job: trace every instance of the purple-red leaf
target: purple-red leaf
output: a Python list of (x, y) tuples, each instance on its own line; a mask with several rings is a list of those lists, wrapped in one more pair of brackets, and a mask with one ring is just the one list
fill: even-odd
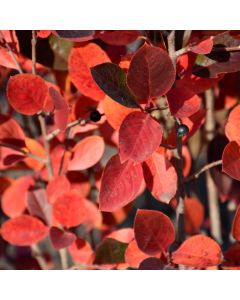
[(136, 96), (141, 99), (147, 99), (150, 97), (157, 97), (165, 94), (169, 91), (173, 84), (175, 80), (176, 73), (172, 62), (167, 52), (162, 49), (158, 47), (150, 46), (146, 44), (138, 50), (132, 59), (130, 65), (127, 76), (127, 81), (129, 86)]
[(175, 233), (173, 224), (169, 217), (161, 212), (152, 210), (139, 209), (136, 214), (134, 224), (135, 239), (140, 250), (144, 251), (143, 252), (153, 256), (161, 253), (167, 249), (173, 242), (175, 238)]
[(148, 114), (141, 112), (133, 112), (128, 115), (124, 120), (120, 128), (119, 134), (119, 138), (120, 158), (122, 163), (128, 160), (131, 160), (135, 162), (141, 162), (148, 158), (160, 145), (162, 138), (163, 131), (160, 124), (156, 121)]

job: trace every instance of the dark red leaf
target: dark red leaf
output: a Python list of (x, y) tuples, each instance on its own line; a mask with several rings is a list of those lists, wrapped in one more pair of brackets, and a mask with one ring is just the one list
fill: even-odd
[(51, 227), (50, 232), (50, 238), (53, 245), (56, 250), (57, 250), (68, 247), (76, 240), (76, 237), (74, 233), (68, 231), (62, 230), (56, 227)]
[(131, 61), (127, 76), (127, 81), (129, 86), (136, 96), (141, 99), (147, 99), (150, 97), (157, 97), (166, 94), (170, 89), (175, 81), (175, 77), (176, 73), (172, 62), (167, 52), (160, 48), (151, 46), (146, 44), (140, 48), (133, 57)]
[(229, 143), (228, 143), (223, 152), (222, 159), (222, 171), (229, 175), (231, 177), (237, 180), (240, 180), (240, 147), (238, 143), (234, 141), (233, 141)]
[(184, 84), (183, 84), (181, 80), (177, 81), (175, 86), (167, 93), (167, 98), (169, 105), (170, 110), (172, 115), (179, 118), (184, 117), (189, 117), (195, 113), (200, 109), (201, 101), (201, 99)]
[(158, 258), (150, 257), (151, 258), (147, 258), (143, 261), (141, 263), (139, 267), (139, 270), (162, 270), (164, 269), (164, 265), (162, 261)]
[(126, 45), (136, 40), (139, 35), (139, 32), (136, 30), (105, 30), (97, 32), (96, 37), (100, 38), (102, 40), (106, 43), (112, 45), (119, 45), (117, 46)]
[(77, 42), (82, 42), (87, 41), (93, 39), (95, 32), (94, 30), (56, 30), (52, 32), (58, 36), (58, 37), (69, 40)]
[(160, 254), (168, 248), (173, 242), (175, 238), (175, 234), (174, 227), (169, 217), (161, 212), (152, 210), (138, 209), (135, 217), (134, 226), (135, 238), (138, 245), (139, 249), (146, 253), (150, 255), (155, 255)]
[(232, 235), (235, 240), (240, 241), (240, 207), (238, 207), (237, 211), (236, 211), (232, 226)]
[(131, 160), (135, 162), (141, 162), (148, 158), (160, 145), (162, 138), (163, 132), (160, 124), (156, 121), (148, 114), (141, 112), (133, 112), (128, 115), (124, 120), (120, 128), (119, 135), (119, 140), (120, 156), (121, 162), (126, 162), (127, 160)]

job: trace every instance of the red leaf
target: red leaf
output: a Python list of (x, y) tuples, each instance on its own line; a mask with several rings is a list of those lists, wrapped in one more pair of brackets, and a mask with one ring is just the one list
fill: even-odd
[(174, 197), (177, 189), (177, 175), (175, 169), (169, 161), (162, 155), (156, 152), (154, 152), (150, 158), (143, 163), (143, 172), (145, 180), (147, 187), (154, 197), (158, 200), (165, 203), (169, 204), (170, 200)]
[(67, 231), (62, 230), (56, 227), (51, 227), (50, 232), (50, 238), (53, 245), (56, 250), (57, 250), (68, 247), (76, 240), (76, 237), (74, 233)]
[(92, 43), (90, 43), (85, 46), (77, 48), (72, 48), (69, 57), (69, 74), (70, 78), (73, 83), (80, 91), (84, 95), (88, 97), (92, 98), (97, 101), (104, 99), (105, 95), (101, 89), (97, 85), (93, 79), (90, 70), (90, 68), (102, 63), (110, 61), (108, 57), (104, 51), (100, 47)]
[(53, 204), (58, 196), (59, 196), (63, 193), (68, 191), (71, 189), (71, 185), (65, 175), (61, 175), (63, 176), (58, 176), (54, 178), (48, 184), (46, 190), (48, 201), (51, 204)]
[(128, 84), (137, 97), (141, 99), (147, 99), (150, 97), (157, 97), (165, 94), (169, 91), (173, 84), (175, 80), (175, 70), (172, 62), (167, 52), (160, 48), (151, 46), (146, 44), (140, 48), (132, 58), (128, 72), (127, 78)]
[(150, 257), (149, 255), (141, 251), (138, 247), (136, 240), (132, 240), (129, 244), (125, 252), (125, 260), (128, 265), (132, 268), (136, 268), (137, 269), (142, 261)]
[(51, 87), (49, 89), (49, 94), (52, 99), (53, 102), (55, 107), (54, 113), (54, 117), (55, 123), (58, 128), (62, 130), (65, 130), (67, 125), (68, 120), (68, 116), (69, 110), (68, 105), (66, 101), (60, 93), (55, 89)]
[(68, 169), (69, 171), (78, 170), (84, 170), (89, 168), (93, 166), (98, 162), (99, 162), (102, 157), (104, 150), (104, 141), (102, 137), (98, 136), (89, 136), (79, 142), (73, 149), (74, 154), (73, 159), (69, 162)]
[(47, 199), (47, 197), (45, 189), (40, 189), (36, 190), (27, 192), (27, 208), (29, 212), (31, 215), (39, 218), (43, 221), (48, 225), (51, 225), (52, 217), (52, 208)]
[(150, 255), (155, 255), (160, 254), (168, 248), (173, 242), (175, 238), (175, 234), (174, 227), (169, 217), (159, 211), (140, 209), (138, 209), (135, 217), (134, 226), (135, 238), (137, 243), (140, 250)]
[(231, 177), (237, 180), (240, 180), (240, 147), (238, 143), (234, 141), (233, 141), (229, 143), (228, 143), (226, 147), (224, 149), (222, 157), (222, 171), (229, 175)]
[(240, 139), (239, 135), (240, 129), (240, 105), (238, 105), (230, 112), (225, 128), (225, 133), (229, 141), (235, 141), (239, 143), (240, 145)]
[(119, 138), (120, 158), (123, 163), (129, 160), (136, 162), (141, 162), (148, 158), (160, 145), (162, 138), (163, 132), (160, 124), (156, 121), (148, 114), (141, 112), (133, 112), (128, 115), (124, 120), (120, 128), (119, 134)]
[(184, 242), (172, 255), (172, 259), (175, 264), (182, 264), (187, 266), (191, 266), (199, 268), (203, 268), (213, 266), (218, 266), (221, 262), (221, 250), (218, 244), (212, 239), (206, 236), (202, 235), (196, 235), (191, 237)]
[(0, 141), (4, 143), (16, 146), (21, 148), (26, 146), (25, 141), (25, 135), (22, 129), (18, 123), (12, 118), (10, 118), (7, 116), (0, 114)]
[(101, 31), (97, 32), (96, 37), (101, 39), (102, 40), (106, 43), (112, 45), (119, 45), (117, 46), (126, 45), (136, 40), (139, 35), (139, 32), (136, 30), (103, 30), (105, 31)]
[(61, 224), (68, 228), (77, 226), (83, 223), (85, 218), (86, 212), (84, 203), (85, 199), (80, 196), (79, 195), (75, 190), (71, 190), (64, 193), (58, 196), (55, 201), (53, 205), (53, 214), (57, 221)]
[(240, 241), (240, 207), (238, 207), (237, 211), (236, 211), (232, 226), (232, 235), (235, 240)]
[(9, 220), (4, 223), (1, 228), (1, 234), (4, 240), (5, 240), (11, 244), (18, 246), (29, 246), (40, 241), (46, 237), (48, 233), (48, 228), (38, 219), (28, 215), (23, 215)]
[(8, 216), (12, 218), (18, 216), (22, 214), (26, 208), (27, 194), (27, 192), (30, 186), (34, 184), (34, 179), (30, 176), (22, 176), (14, 181), (10, 186), (10, 187), (5, 190), (2, 196), (2, 201), (1, 203), (3, 212)]
[(46, 84), (43, 79), (39, 76), (30, 74), (19, 74), (11, 77), (10, 78), (7, 85), (7, 96), (10, 103), (13, 108), (18, 112), (27, 115), (33, 115), (42, 110), (46, 98), (48, 93), (48, 89)]
[(75, 242), (68, 248), (69, 252), (72, 257), (73, 261), (77, 263), (83, 263), (89, 264), (93, 262), (94, 257), (94, 253), (89, 243), (83, 239), (77, 238)]
[(210, 38), (208, 38), (204, 40), (199, 42), (197, 45), (190, 47), (191, 51), (198, 54), (206, 54), (210, 53), (213, 47), (213, 40), (210, 36)]
[(167, 93), (167, 99), (169, 104), (170, 110), (172, 115), (179, 118), (184, 117), (189, 117), (195, 113), (200, 109), (201, 101), (201, 99), (184, 84), (181, 81), (177, 81), (175, 86)]
[(116, 210), (126, 205), (134, 200), (140, 189), (142, 182), (143, 175), (141, 165), (134, 165), (132, 162), (128, 161), (122, 164), (121, 164), (119, 156), (115, 154), (108, 162), (104, 170), (102, 178), (99, 199), (99, 205), (101, 211), (106, 211), (111, 212)]
[(184, 203), (185, 207), (184, 220), (185, 232), (190, 235), (193, 234), (195, 234), (199, 232), (199, 229), (203, 222), (204, 218), (204, 207), (200, 201), (198, 199), (194, 198), (186, 198)]

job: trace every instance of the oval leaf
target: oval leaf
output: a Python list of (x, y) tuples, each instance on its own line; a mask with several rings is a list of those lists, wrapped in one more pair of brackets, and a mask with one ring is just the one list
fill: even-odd
[(101, 211), (106, 211), (111, 212), (116, 210), (126, 205), (134, 200), (140, 189), (142, 182), (143, 175), (141, 165), (135, 165), (129, 161), (121, 164), (119, 156), (115, 154), (108, 162), (104, 170), (102, 178), (99, 199), (99, 207)]
[(177, 175), (175, 169), (169, 161), (162, 155), (160, 153), (154, 152), (150, 158), (146, 160), (143, 164), (143, 172), (146, 184), (147, 187), (154, 197), (158, 200), (165, 203), (169, 204), (170, 200), (174, 197), (177, 189)]
[(22, 176), (14, 181), (10, 186), (10, 187), (6, 189), (2, 196), (2, 200), (1, 204), (3, 212), (8, 216), (12, 218), (16, 217), (22, 214), (26, 208), (27, 204), (27, 192), (30, 187), (30, 186), (34, 184), (34, 179), (30, 176)]
[(72, 48), (70, 53), (68, 62), (69, 74), (70, 78), (73, 83), (79, 90), (82, 94), (93, 99), (97, 101), (104, 99), (105, 95), (102, 91), (97, 85), (93, 79), (90, 70), (90, 68), (102, 63), (110, 61), (107, 55), (100, 47), (92, 43), (90, 43), (84, 46), (77, 48)]
[(238, 207), (237, 211), (236, 211), (232, 226), (232, 235), (235, 240), (240, 241), (240, 207)]
[(239, 143), (240, 145), (240, 134), (239, 136), (240, 128), (240, 105), (238, 105), (230, 112), (225, 128), (225, 133), (229, 141), (235, 141)]
[(56, 250), (57, 250), (68, 247), (76, 240), (76, 237), (74, 233), (67, 231), (62, 230), (56, 227), (51, 227), (50, 232), (50, 238), (53, 245)]
[(128, 160), (131, 160), (135, 162), (141, 162), (148, 158), (160, 145), (162, 138), (163, 132), (160, 124), (156, 121), (148, 114), (141, 112), (133, 112), (128, 115), (124, 120), (120, 128), (119, 134), (119, 138), (120, 158), (122, 163)]
[(18, 246), (29, 246), (40, 241), (46, 237), (48, 233), (48, 228), (38, 219), (28, 215), (23, 215), (9, 220), (4, 223), (1, 228), (1, 234), (4, 240), (5, 240), (11, 244)]
[(86, 212), (84, 203), (85, 201), (75, 190), (71, 190), (71, 191), (66, 192), (57, 197), (56, 200), (53, 205), (53, 215), (58, 222), (68, 228), (77, 226), (84, 222)]
[(130, 90), (127, 85), (126, 80), (126, 75), (124, 71), (117, 65), (110, 63), (104, 63), (91, 68), (91, 72), (94, 79), (98, 85), (107, 95), (120, 104), (130, 108), (136, 108), (140, 106), (136, 101), (135, 97)]
[(218, 266), (221, 262), (221, 250), (218, 244), (212, 239), (206, 236), (202, 235), (196, 235), (191, 237), (184, 242), (172, 255), (172, 259), (175, 264), (182, 264), (187, 266), (191, 266), (199, 268), (203, 268), (213, 266)]
[(138, 209), (135, 217), (134, 226), (135, 238), (138, 245), (139, 249), (146, 253), (150, 255), (155, 255), (160, 254), (168, 248), (173, 242), (175, 238), (175, 234), (174, 227), (169, 217), (159, 211), (150, 210)]
[(186, 198), (184, 203), (185, 207), (184, 220), (185, 232), (189, 235), (198, 233), (201, 225), (202, 225), (204, 218), (204, 207), (203, 205), (198, 199), (194, 198)]
[(172, 62), (167, 52), (162, 49), (158, 47), (150, 46), (146, 44), (139, 49), (133, 57), (131, 61), (127, 76), (127, 82), (130, 88), (138, 98), (143, 99), (147, 99), (150, 97), (157, 97), (165, 94), (169, 91), (173, 84), (175, 80), (176, 73)]
[(73, 149), (74, 154), (73, 159), (69, 162), (68, 169), (69, 171), (80, 170), (84, 170), (93, 166), (98, 162), (100, 161), (104, 152), (104, 141), (102, 137), (96, 136), (89, 136), (79, 142)]
[(48, 89), (46, 84), (43, 79), (39, 76), (30, 74), (19, 74), (11, 77), (10, 78), (7, 85), (7, 95), (9, 102), (14, 109), (18, 112), (27, 115), (33, 115), (42, 110), (46, 98), (48, 93)]
[(229, 143), (228, 143), (223, 152), (222, 159), (222, 170), (231, 177), (237, 180), (240, 180), (240, 147), (237, 142), (233, 141)]

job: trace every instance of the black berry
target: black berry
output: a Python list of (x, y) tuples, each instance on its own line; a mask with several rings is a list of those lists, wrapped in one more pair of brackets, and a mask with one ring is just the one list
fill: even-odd
[(102, 115), (101, 114), (98, 110), (95, 110), (91, 112), (90, 115), (90, 120), (94, 122), (98, 122), (101, 118)]
[(180, 124), (176, 129), (176, 133), (178, 137), (182, 137), (188, 134), (189, 132), (189, 127), (188, 129), (187, 125), (183, 124)]

